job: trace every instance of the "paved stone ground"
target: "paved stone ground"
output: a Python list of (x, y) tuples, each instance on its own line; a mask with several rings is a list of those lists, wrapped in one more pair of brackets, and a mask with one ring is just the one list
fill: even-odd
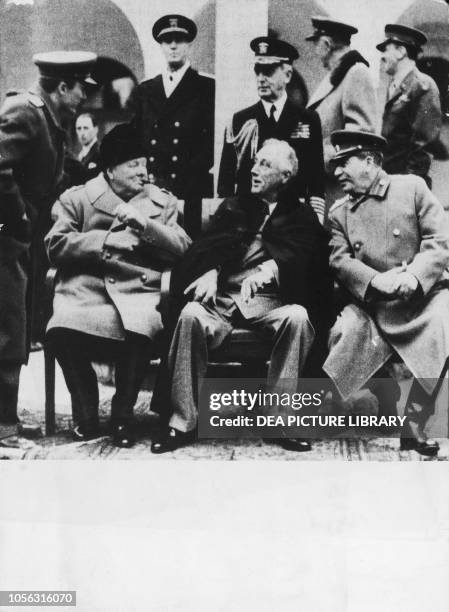
[[(423, 458), (415, 452), (399, 451), (399, 440), (393, 437), (381, 438), (373, 434), (357, 439), (340, 438), (314, 441), (312, 452), (298, 453), (286, 451), (275, 445), (265, 443), (261, 440), (202, 440), (193, 445), (160, 456), (150, 453), (151, 437), (157, 425), (157, 416), (148, 410), (152, 392), (146, 391), (141, 392), (135, 411), (139, 427), (139, 437), (133, 449), (118, 449), (112, 445), (107, 434), (107, 425), (113, 387), (104, 384), (100, 385), (101, 401), (100, 409), (103, 437), (84, 443), (71, 442), (70, 430), (71, 424), (70, 399), (61, 374), (58, 369), (56, 391), (57, 433), (52, 437), (41, 437), (31, 441), (17, 436), (14, 427), (0, 429), (0, 459), (133, 459), (159, 461), (164, 460), (266, 460), (311, 461), (333, 460), (342, 461), (431, 461), (449, 460), (449, 439), (439, 439), (441, 449), (437, 459)], [(19, 414), (24, 420), (39, 423), (45, 432), (44, 411), (43, 356), (41, 352), (31, 354), (30, 365), (23, 370), (19, 403)]]

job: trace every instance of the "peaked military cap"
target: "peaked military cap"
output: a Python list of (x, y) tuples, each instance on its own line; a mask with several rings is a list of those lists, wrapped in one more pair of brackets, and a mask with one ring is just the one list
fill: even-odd
[(130, 160), (146, 157), (146, 153), (138, 134), (130, 124), (121, 124), (116, 126), (105, 135), (100, 146), (100, 161), (102, 169), (110, 168)]
[(333, 163), (339, 160), (366, 150), (371, 151), (375, 151), (381, 153), (384, 151), (387, 141), (383, 137), (371, 132), (352, 130), (338, 130), (331, 133), (331, 142), (334, 147), (336, 152), (331, 161)]
[(380, 51), (384, 51), (387, 44), (393, 43), (414, 48), (420, 50), (423, 45), (427, 42), (427, 36), (419, 30), (400, 24), (387, 24), (385, 27), (385, 40), (377, 45), (376, 48)]
[(357, 33), (358, 29), (353, 26), (343, 22), (329, 19), (328, 17), (314, 16), (311, 19), (314, 30), (313, 34), (307, 36), (305, 40), (310, 41), (315, 41), (321, 36), (333, 36), (345, 40), (349, 43), (351, 36)]
[(97, 84), (95, 80), (90, 76), (90, 72), (94, 65), (98, 57), (95, 53), (84, 51), (53, 51), (51, 52), (38, 53), (33, 56), (33, 62), (38, 68), (41, 76), (59, 79), (73, 79), (93, 85)]
[(299, 57), (298, 52), (295, 47), (288, 43), (279, 39), (272, 37), (264, 36), (253, 39), (250, 44), (251, 49), (255, 52), (255, 64), (268, 64), (291, 63)]
[(170, 14), (162, 17), (155, 22), (152, 29), (153, 38), (158, 42), (162, 42), (163, 38), (168, 35), (175, 34), (185, 37), (188, 42), (191, 42), (197, 36), (197, 26), (192, 20), (182, 15), (176, 14)]

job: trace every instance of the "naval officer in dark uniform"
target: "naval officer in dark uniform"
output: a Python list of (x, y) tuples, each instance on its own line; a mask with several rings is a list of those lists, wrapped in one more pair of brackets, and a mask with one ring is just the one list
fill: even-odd
[(85, 98), (85, 83), (90, 81), (89, 72), (97, 57), (92, 52), (66, 52), (39, 53), (32, 58), (39, 70), (39, 80), (29, 91), (7, 97), (0, 111), (0, 291), (1, 297), (0, 320), (0, 423), (17, 423), (17, 398), (21, 365), (27, 361), (30, 336), (33, 288), (38, 274), (37, 261), (43, 246), (40, 242), (41, 233), (50, 217), (51, 206), (58, 195), (62, 184), (65, 140), (64, 123), (72, 120), (80, 104)]
[(196, 237), (201, 229), (202, 198), (213, 196), (213, 178), (211, 172), (213, 165), (215, 82), (213, 78), (200, 74), (192, 68), (188, 59), (190, 45), (197, 33), (197, 27), (193, 21), (181, 15), (166, 15), (155, 22), (152, 32), (155, 39), (160, 44), (167, 63), (163, 73), (139, 85), (134, 92), (132, 104), (135, 113), (133, 124), (141, 135), (147, 152), (149, 169), (158, 184), (165, 187), (180, 199), (184, 199), (184, 227), (192, 237)]
[(286, 88), (291, 79), (293, 61), (299, 57), (296, 48), (284, 41), (266, 36), (252, 40), (250, 45), (255, 54), (254, 65), (258, 93), (260, 100), (255, 104), (236, 113), (226, 131), (219, 173), (218, 192), (221, 198), (251, 192), (251, 171), (256, 153), (267, 139), (273, 138), (287, 141), (294, 150), (301, 164), (302, 170), (291, 185), (296, 196), (309, 202), (321, 218), (324, 212), (324, 169), (322, 136), (320, 118), (315, 111), (302, 109), (294, 105), (287, 97)]
[(430, 187), (431, 185), (429, 174), (432, 158), (428, 146), (437, 139), (441, 128), (442, 118), (440, 98), (437, 85), (431, 77), (419, 71), (416, 65), (416, 59), (427, 39), (425, 34), (413, 28), (399, 24), (390, 24), (385, 27), (385, 39), (376, 47), (382, 54), (381, 62), (386, 73), (390, 78), (385, 107), (383, 115), (382, 134), (387, 141), (384, 160), (384, 169), (391, 174), (414, 174), (422, 177)]

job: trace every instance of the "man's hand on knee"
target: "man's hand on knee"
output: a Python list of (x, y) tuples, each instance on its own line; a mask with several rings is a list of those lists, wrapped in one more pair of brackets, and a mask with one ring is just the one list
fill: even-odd
[(184, 290), (184, 295), (187, 295), (193, 291), (192, 301), (197, 301), (206, 304), (210, 302), (215, 304), (217, 289), (218, 270), (215, 269), (210, 270), (194, 281)]

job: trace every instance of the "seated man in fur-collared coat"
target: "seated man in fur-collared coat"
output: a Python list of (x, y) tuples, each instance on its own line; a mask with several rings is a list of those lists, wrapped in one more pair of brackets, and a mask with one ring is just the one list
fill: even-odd
[(54, 226), (46, 237), (46, 247), (50, 261), (57, 269), (53, 315), (48, 325), (47, 337), (61, 366), (71, 395), (74, 421), (74, 440), (84, 440), (98, 435), (98, 385), (91, 361), (105, 356), (114, 360), (116, 391), (112, 401), (111, 416), (113, 441), (118, 446), (127, 447), (133, 444), (133, 409), (153, 349), (155, 337), (163, 330), (159, 309), (161, 274), (183, 254), (191, 240), (176, 223), (177, 201), (170, 193), (148, 183), (145, 154), (136, 135), (128, 125), (120, 125), (105, 136), (101, 146), (101, 161), (104, 172), (83, 186), (73, 188), (63, 193), (53, 208)]

